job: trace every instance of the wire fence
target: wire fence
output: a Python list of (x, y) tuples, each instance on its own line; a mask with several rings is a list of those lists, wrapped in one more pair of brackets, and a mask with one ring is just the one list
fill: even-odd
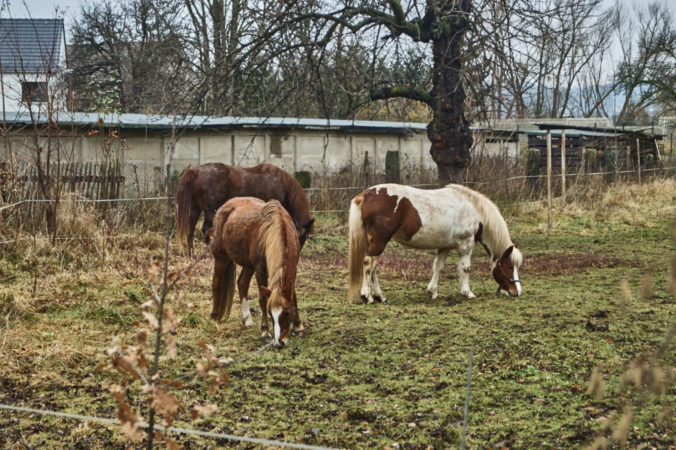
[[(87, 218), (111, 230), (121, 230), (125, 228), (163, 231), (168, 199), (164, 194), (167, 182), (161, 175), (158, 167), (132, 165), (115, 167), (78, 165), (66, 167), (60, 189), (55, 197), (45, 196), (34, 168), (23, 166), (10, 176), (0, 171), (0, 244), (11, 242), (9, 230), (20, 230), (34, 235), (45, 228), (46, 217), (52, 209), (58, 209), (57, 215), (70, 221)], [(475, 167), (468, 167), (465, 184), (483, 192), (500, 205), (513, 205), (545, 201), (547, 197), (547, 174), (527, 175), (522, 159), (485, 159)], [(367, 187), (387, 181), (385, 175), (353, 168), (348, 171), (333, 173), (313, 174), (312, 185), (306, 189), (313, 213), (346, 215), (351, 199)], [(614, 170), (568, 173), (564, 174), (568, 190), (594, 184), (620, 182), (638, 182), (641, 178), (645, 181), (653, 177), (673, 177), (676, 173), (676, 164), (671, 160), (665, 160), (661, 167), (642, 168), (640, 176), (636, 170)], [(416, 167), (405, 170), (401, 182), (413, 186), (426, 189), (438, 187), (436, 171)], [(552, 195), (557, 196), (562, 192), (562, 175), (552, 174)], [(104, 178), (111, 173), (118, 186), (111, 187), (111, 181)], [(60, 238), (68, 237), (63, 226)], [(120, 194), (110, 199), (110, 193)], [(176, 182), (178, 173), (170, 182)]]
[[(173, 433), (191, 435), (214, 439), (223, 439), (235, 442), (242, 442), (260, 445), (287, 448), (291, 448), (311, 450), (329, 450), (332, 448), (289, 442), (249, 437), (232, 434), (207, 431), (198, 430), (172, 426), (168, 427), (157, 424), (152, 428), (155, 430), (172, 432)], [(97, 423), (108, 425), (121, 425), (120, 420), (95, 416), (75, 414), (43, 409), (36, 409), (16, 406), (12, 405), (0, 404), (0, 410), (8, 411), (18, 413), (24, 413), (64, 418)], [(150, 427), (147, 423), (138, 424), (143, 428)]]

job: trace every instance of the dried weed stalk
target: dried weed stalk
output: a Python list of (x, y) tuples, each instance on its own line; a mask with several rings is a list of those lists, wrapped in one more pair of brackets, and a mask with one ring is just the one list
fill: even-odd
[[(177, 357), (176, 338), (180, 322), (169, 302), (172, 293), (174, 299), (181, 297), (176, 285), (182, 277), (189, 275), (192, 268), (205, 256), (206, 252), (184, 270), (170, 272), (168, 268), (169, 248), (173, 218), (171, 162), (167, 165), (167, 190), (166, 223), (163, 261), (151, 261), (147, 271), (152, 299), (140, 306), (143, 322), (137, 322), (136, 342), (132, 345), (118, 346), (117, 339), (113, 339), (113, 347), (108, 350), (110, 365), (122, 375), (121, 383), (111, 385), (108, 389), (118, 405), (118, 417), (122, 425), (121, 430), (133, 442), (146, 441), (148, 449), (152, 449), (154, 440), (163, 441), (169, 449), (179, 448), (179, 444), (163, 431), (155, 429), (155, 417), (158, 413), (163, 419), (163, 423), (168, 429), (184, 408), (171, 390), (183, 388), (183, 382), (162, 377), (159, 364), (161, 353), (168, 360), (173, 360)], [(212, 393), (228, 386), (228, 378), (221, 368), (212, 347), (200, 340), (199, 345), (204, 352), (206, 362), (197, 364), (196, 377), (207, 381), (207, 387)], [(148, 408), (148, 421), (132, 406), (134, 402), (129, 393), (139, 384)], [(191, 414), (192, 419), (210, 414), (218, 410), (214, 404), (192, 406)], [(175, 133), (172, 132), (169, 161), (171, 161), (175, 142)]]
[[(659, 347), (649, 354), (641, 354), (626, 364), (626, 370), (621, 374), (615, 395), (623, 399), (623, 411), (619, 419), (612, 426), (610, 420), (601, 426), (594, 441), (586, 448), (591, 449), (605, 449), (612, 446), (626, 447), (629, 441), (633, 418), (636, 410), (645, 404), (651, 394), (657, 397), (664, 397), (668, 393), (675, 381), (674, 376), (674, 368), (667, 365), (661, 358), (676, 333), (676, 321), (673, 321)], [(601, 400), (605, 393), (605, 386), (601, 369), (597, 367), (593, 370), (589, 383), (587, 393), (597, 401)], [(623, 281), (620, 288), (619, 308), (624, 308), (634, 300), (627, 282)], [(669, 429), (673, 426), (674, 411), (665, 408), (658, 414), (657, 423)], [(649, 272), (643, 277), (640, 292), (641, 298), (645, 300), (652, 295), (652, 276)], [(672, 257), (669, 278), (669, 290), (676, 299), (676, 255)], [(676, 220), (672, 224), (672, 239), (676, 244)]]

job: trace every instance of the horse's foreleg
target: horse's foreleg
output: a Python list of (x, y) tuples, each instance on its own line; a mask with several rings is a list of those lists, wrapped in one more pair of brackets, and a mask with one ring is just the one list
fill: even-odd
[(295, 290), (295, 286), (293, 287), (292, 298), (293, 310), (295, 315), (294, 318), (293, 322), (294, 330), (297, 332), (301, 332), (305, 330), (298, 312), (297, 303), (297, 299)]
[(474, 242), (473, 240), (461, 244), (457, 249), (459, 257), (457, 265), (457, 271), (461, 289), (461, 294), (468, 298), (472, 298), (476, 297), (470, 289), (469, 282), (470, 262), (472, 251), (473, 251)]
[(434, 260), (432, 270), (432, 276), (430, 281), (427, 287), (427, 291), (429, 295), (432, 300), (438, 298), (438, 283), (441, 271), (444, 267), (445, 261), (451, 249), (438, 249), (437, 254)]
[(271, 336), (269, 332), (268, 321), (268, 311), (267, 307), (268, 297), (268, 293), (264, 291), (261, 286), (267, 286), (267, 276), (263, 276), (256, 272), (256, 280), (259, 287), (259, 303), (261, 311), (261, 339), (271, 339)]
[(387, 298), (384, 296), (380, 287), (377, 275), (377, 262), (380, 257), (372, 257), (373, 261), (371, 273), (371, 282), (373, 297), (374, 300), (380, 302), (387, 302)]
[(250, 281), (255, 271), (243, 267), (237, 282), (240, 299), (241, 315), (242, 321), (245, 326), (250, 327), (254, 325), (250, 310), (248, 298), (248, 290), (250, 285)]

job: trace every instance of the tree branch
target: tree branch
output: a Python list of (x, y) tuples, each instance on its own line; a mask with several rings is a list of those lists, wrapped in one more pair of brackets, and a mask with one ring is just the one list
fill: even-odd
[(412, 86), (387, 86), (389, 87), (384, 87), (371, 92), (370, 96), (371, 100), (376, 100), (401, 97), (422, 102), (428, 105), (431, 105), (432, 99), (431, 93), (427, 90)]

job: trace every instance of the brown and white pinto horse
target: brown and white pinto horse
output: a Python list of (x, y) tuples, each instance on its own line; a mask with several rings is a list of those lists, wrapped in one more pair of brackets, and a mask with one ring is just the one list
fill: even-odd
[(233, 304), (236, 264), (243, 267), (237, 282), (241, 305), (241, 315), (244, 325), (253, 326), (247, 296), (251, 277), (255, 274), (259, 290), (259, 300), (261, 311), (261, 338), (270, 338), (267, 319), (269, 314), (273, 322), (273, 343), (282, 346), (286, 344), (292, 322), (296, 331), (302, 331), (303, 327), (297, 309), (295, 283), (300, 247), (294, 224), (289, 214), (278, 201), (272, 200), (266, 203), (259, 199), (250, 197), (238, 197), (228, 201), (217, 210), (214, 220), (209, 248), (215, 259), (215, 264), (212, 287), (213, 305), (211, 316), (216, 321), (229, 316)]
[(176, 197), (176, 214), (178, 239), (181, 245), (187, 245), (188, 251), (192, 253), (193, 238), (196, 225), (201, 214), (204, 213), (204, 220), (202, 228), (203, 236), (208, 244), (209, 233), (216, 210), (229, 199), (241, 196), (250, 196), (266, 201), (273, 199), (278, 200), (289, 213), (297, 230), (301, 248), (308, 236), (312, 233), (314, 220), (311, 214), (307, 195), (301, 185), (286, 171), (273, 165), (265, 163), (249, 168), (242, 168), (219, 163), (207, 163), (192, 169), (186, 169), (179, 178)]
[(349, 216), (349, 299), (354, 300), (360, 297), (366, 302), (386, 301), (379, 286), (376, 270), (377, 262), (390, 238), (406, 246), (419, 249), (437, 249), (437, 254), (433, 263), (432, 277), (426, 290), (433, 299), (437, 298), (439, 274), (451, 249), (456, 249), (459, 256), (457, 271), (461, 287), (461, 294), (469, 298), (475, 297), (469, 286), (470, 258), (475, 242), (480, 242), (490, 255), (492, 273), (499, 286), (498, 290), (507, 295), (518, 296), (522, 292), (517, 270), (522, 265), (522, 254), (512, 243), (507, 226), (496, 205), (483, 195), (464, 186), (452, 184), (440, 189), (422, 190), (407, 186), (394, 184), (382, 184), (367, 189), (352, 199)]

